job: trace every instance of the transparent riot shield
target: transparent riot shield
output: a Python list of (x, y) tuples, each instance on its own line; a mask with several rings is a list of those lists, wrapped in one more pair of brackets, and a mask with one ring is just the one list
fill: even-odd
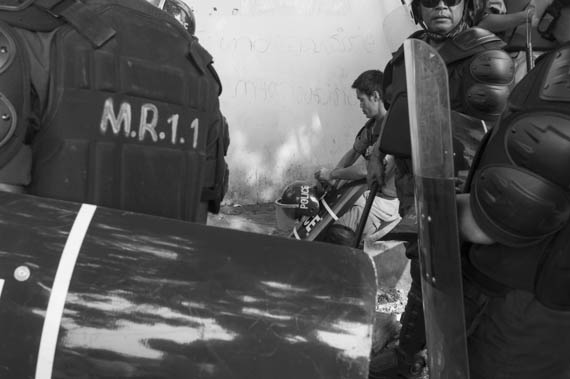
[(449, 99), (448, 76), (445, 64), (437, 52), (423, 41), (410, 39), (404, 43), (412, 152), (419, 231), (419, 244), (423, 299), (430, 373), (430, 377), (441, 379), (462, 379), (469, 377), (463, 300), (461, 267), (456, 208), (452, 132)]

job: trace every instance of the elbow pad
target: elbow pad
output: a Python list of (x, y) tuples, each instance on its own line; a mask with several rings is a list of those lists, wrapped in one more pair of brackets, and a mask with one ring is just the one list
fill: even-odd
[(31, 94), (27, 52), (14, 28), (0, 21), (0, 44), (1, 48), (0, 55), (0, 169), (14, 158), (20, 151), (24, 142), (29, 114)]
[(496, 121), (506, 106), (509, 94), (514, 81), (515, 73), (515, 68), (514, 63), (509, 54), (502, 50), (486, 50), (475, 55), (468, 66), (468, 73), (465, 84), (465, 105), (466, 113), (472, 116), (488, 121)]

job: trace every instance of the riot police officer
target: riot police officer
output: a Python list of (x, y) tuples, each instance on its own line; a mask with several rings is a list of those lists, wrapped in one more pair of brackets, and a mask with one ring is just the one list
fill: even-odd
[(0, 6), (0, 110), (0, 180), (4, 189), (25, 191), (30, 194), (65, 200), (83, 202), (166, 217), (205, 222), (207, 210), (216, 212), (223, 196), (227, 174), (224, 157), (227, 147), (227, 126), (219, 108), (220, 81), (212, 65), (212, 57), (191, 34), (193, 27), (144, 1), (136, 0), (64, 0), (56, 1), (34, 0), (25, 2), (15, 1)]
[[(514, 79), (514, 66), (511, 58), (503, 49), (506, 45), (500, 38), (488, 31), (470, 26), (474, 8), (472, 1), (464, 0), (414, 0), (411, 5), (414, 19), (423, 29), (409, 37), (424, 40), (437, 49), (448, 67), (451, 108), (458, 114), (484, 121), (489, 128), (496, 122), (504, 107)], [(377, 159), (371, 160), (378, 163), (386, 153), (396, 156), (396, 186), (401, 203), (400, 211), (404, 220), (417, 223), (414, 202), (414, 190), (412, 170), (404, 58), (403, 49), (399, 49), (385, 69), (384, 91), (388, 111), (376, 149)], [(417, 242), (417, 235), (413, 235), (407, 245), (406, 254), (411, 260), (411, 270), (412, 282), (405, 310), (401, 319), (402, 326), (396, 351), (383, 352), (372, 358), (370, 378), (406, 378), (419, 376), (426, 362), (418, 354), (425, 346), (425, 333)], [(459, 141), (455, 141), (455, 167), (458, 172), (467, 170), (473, 158), (476, 147), (468, 146)], [(383, 181), (382, 167), (376, 163), (376, 169), (369, 169), (369, 181)], [(469, 127), (456, 122), (452, 125), (455, 129)], [(395, 354), (394, 359), (386, 359), (389, 354)], [(451, 120), (461, 120), (460, 116)], [(385, 364), (391, 361), (396, 365)], [(482, 137), (484, 132), (478, 131)]]
[(539, 58), (534, 69), (515, 87), (499, 123), (483, 144), (473, 167), (469, 193), (458, 197), (460, 228), (464, 239), (473, 243), (465, 255), (465, 303), (476, 308), (478, 316), (472, 322), (468, 344), (472, 379), (516, 378), (521, 379), (542, 377), (552, 379), (570, 378), (570, 365), (565, 354), (570, 348), (570, 249), (570, 185), (568, 171), (570, 164), (570, 44), (570, 0), (548, 0), (549, 6), (540, 19), (538, 30), (544, 38), (556, 41), (559, 47)]

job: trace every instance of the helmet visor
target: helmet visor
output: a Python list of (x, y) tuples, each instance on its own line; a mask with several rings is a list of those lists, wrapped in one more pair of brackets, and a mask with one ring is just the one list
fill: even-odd
[(294, 228), (297, 221), (296, 216), (296, 207), (292, 206), (288, 204), (283, 204), (278, 199), (275, 203), (275, 214), (277, 226), (278, 229), (284, 231), (290, 231)]

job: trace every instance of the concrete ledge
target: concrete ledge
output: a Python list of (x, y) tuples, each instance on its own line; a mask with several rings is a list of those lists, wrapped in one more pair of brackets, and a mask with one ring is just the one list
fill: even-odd
[(384, 241), (365, 241), (364, 246), (364, 251), (373, 258), (376, 267), (378, 278), (378, 288), (395, 288), (407, 295), (411, 283), (411, 277), (409, 271), (409, 260), (405, 255), (405, 249), (404, 242), (400, 241)]

